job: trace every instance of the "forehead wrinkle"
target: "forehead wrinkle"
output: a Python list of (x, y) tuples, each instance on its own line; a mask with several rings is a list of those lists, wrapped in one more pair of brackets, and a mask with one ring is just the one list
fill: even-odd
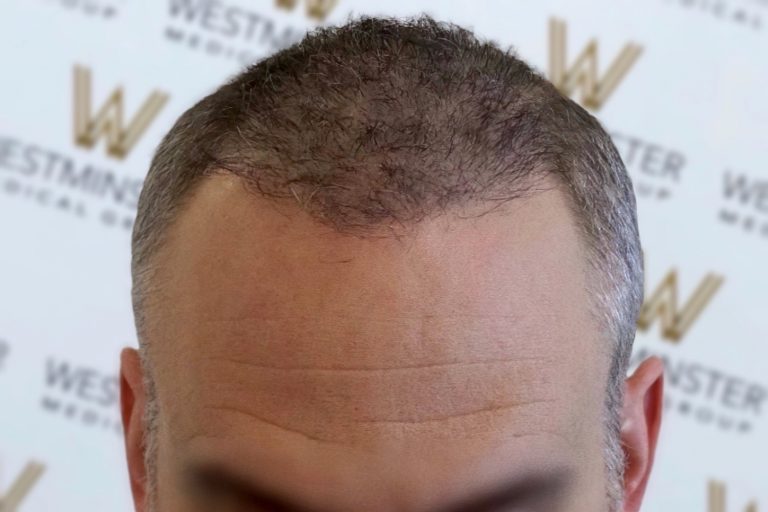
[(270, 314), (262, 314), (235, 321), (200, 321), (182, 328), (187, 332), (176, 339), (205, 358), (249, 364), (256, 368), (377, 369), (457, 365), (499, 361), (541, 363), (555, 363), (563, 358), (562, 350), (550, 350), (563, 343), (568, 343), (561, 333), (546, 326), (546, 322), (530, 318), (510, 324), (506, 316), (490, 315), (475, 322), (448, 315), (410, 316), (394, 321), (391, 316), (360, 316), (357, 322), (348, 315), (339, 315), (334, 323), (327, 321), (330, 316), (302, 315), (275, 316)]
[(519, 409), (528, 406), (546, 403), (552, 403), (558, 401), (553, 398), (543, 398), (525, 401), (519, 401), (509, 404), (485, 407), (475, 410), (453, 413), (440, 416), (421, 419), (410, 420), (404, 419), (388, 419), (384, 418), (369, 420), (354, 420), (355, 423), (364, 424), (379, 424), (402, 425), (422, 425), (431, 423), (440, 422), (462, 418), (468, 418), (472, 416), (496, 413), (507, 411), (511, 409)]
[[(491, 440), (498, 442), (533, 436), (553, 436), (574, 447), (574, 439), (558, 428), (551, 428), (541, 425), (527, 426), (519, 409), (558, 401), (554, 399), (545, 399), (448, 415), (422, 420), (409, 421), (381, 419), (365, 421), (361, 420), (330, 421), (323, 425), (332, 428), (317, 428), (319, 424), (303, 428), (267, 417), (260, 411), (229, 405), (207, 404), (202, 407), (202, 411), (214, 414), (217, 419), (233, 415), (247, 421), (238, 425), (254, 436), (253, 420), (264, 429), (257, 436), (287, 435), (330, 447), (355, 448), (373, 447), (384, 441), (420, 442), (440, 440)], [(220, 438), (228, 439), (238, 434), (233, 433)], [(198, 431), (190, 437), (203, 435)]]
[[(199, 356), (187, 370), (200, 392), (215, 397), (240, 397), (228, 404), (281, 424), (298, 427), (305, 422), (322, 423), (328, 419), (323, 414), (324, 410), (337, 410), (346, 424), (384, 421), (405, 423), (469, 413), (474, 410), (511, 404), (509, 402), (551, 398), (557, 380), (550, 374), (562, 365), (562, 354), (545, 352), (541, 355), (518, 354), (514, 343), (505, 342), (505, 357), (487, 356), (488, 340), (482, 340), (479, 352), (449, 351), (447, 357), (440, 358), (441, 352), (430, 351), (427, 360), (404, 358), (357, 357), (347, 351), (347, 359), (292, 359), (289, 342), (286, 357), (265, 361), (258, 352), (230, 350), (230, 344), (198, 344)], [(325, 343), (314, 338), (315, 351), (326, 352)], [(368, 417), (352, 414), (357, 404)], [(364, 343), (363, 354), (376, 349)], [(418, 392), (406, 391), (411, 386)], [(286, 340), (280, 340), (279, 344), (285, 346)], [(417, 405), (421, 416), (415, 415)], [(228, 342), (233, 337), (224, 335)]]
[(215, 371), (204, 371), (205, 378), (198, 382), (198, 403), (205, 406), (192, 416), (221, 419), (216, 415), (210, 415), (206, 409), (223, 408), (246, 420), (250, 417), (295, 430), (319, 439), (358, 439), (374, 435), (399, 438), (415, 435), (439, 436), (451, 438), (517, 431), (539, 421), (540, 427), (559, 426), (560, 421), (550, 421), (555, 403), (554, 390), (539, 377), (530, 377), (539, 373), (530, 367), (522, 372), (509, 370), (520, 366), (514, 360), (511, 367), (505, 363), (492, 365), (495, 371), (480, 367), (457, 373), (454, 367), (404, 370), (412, 377), (405, 378), (402, 371), (381, 370), (373, 372), (323, 370), (319, 372), (292, 371), (265, 369), (254, 371), (248, 366), (238, 370), (231, 365), (214, 363)]
[[(261, 415), (235, 407), (226, 405), (220, 405), (204, 405), (200, 408), (205, 411), (211, 411), (215, 413), (219, 413), (226, 412), (240, 415), (244, 415), (261, 423), (269, 427), (272, 427), (287, 434), (296, 435), (306, 440), (314, 442), (335, 445), (344, 446), (343, 444), (319, 437), (301, 429), (284, 425), (276, 421), (268, 419)], [(199, 434), (195, 434), (193, 437)]]
[[(439, 318), (480, 318), (503, 319), (520, 319), (523, 315), (511, 313), (484, 313), (478, 312), (466, 313), (458, 311), (445, 313), (433, 313), (403, 314), (388, 312), (380, 316), (373, 315), (369, 313), (363, 314), (357, 314), (350, 312), (340, 312), (328, 311), (323, 313), (323, 317), (333, 317), (347, 319), (361, 319), (374, 322), (389, 322), (393, 320), (417, 320)], [(315, 318), (311, 315), (305, 315), (299, 312), (283, 314), (273, 312), (265, 313), (259, 313), (257, 309), (240, 315), (228, 316), (210, 316), (202, 315), (200, 319), (207, 322), (224, 324), (255, 320), (268, 319), (280, 320), (284, 319), (291, 320), (307, 317)]]
[(454, 367), (461, 368), (471, 366), (479, 366), (501, 364), (526, 363), (546, 363), (553, 362), (555, 358), (547, 357), (524, 357), (494, 358), (482, 360), (468, 361), (453, 360), (432, 363), (408, 364), (393, 366), (332, 366), (312, 365), (308, 366), (264, 364), (252, 361), (242, 360), (231, 357), (211, 356), (207, 360), (243, 365), (255, 369), (272, 370), (288, 372), (320, 373), (331, 372), (353, 373), (404, 372), (428, 369), (434, 369)]
[(248, 395), (247, 405), (263, 410), (271, 407), (277, 410), (293, 405), (325, 412), (329, 407), (341, 414), (356, 412), (360, 408), (359, 414), (378, 408), (392, 409), (403, 413), (408, 410), (423, 411), (427, 416), (431, 412), (454, 408), (466, 408), (468, 404), (484, 403), (486, 407), (495, 407), (512, 402), (521, 403), (532, 400), (549, 400), (554, 389), (546, 373), (536, 368), (523, 367), (510, 372), (508, 367), (497, 368), (487, 367), (480, 371), (445, 371), (444, 367), (408, 370), (408, 378), (399, 370), (367, 371), (340, 371), (326, 370), (319, 372), (291, 371), (263, 369), (255, 373), (248, 368), (237, 368), (230, 366), (208, 366), (205, 378), (199, 380), (200, 387), (217, 388), (212, 394), (217, 397)]
[[(465, 345), (446, 352), (429, 350), (425, 359), (401, 358), (391, 358), (391, 351), (388, 347), (384, 359), (377, 356), (375, 344), (363, 343), (363, 356), (372, 350), (376, 357), (366, 359), (344, 349), (347, 358), (313, 359), (300, 358), (294, 365), (291, 343), (282, 336), (276, 343), (289, 350), (284, 354), (289, 358), (266, 360), (257, 356), (259, 352), (232, 350), (231, 343), (195, 343), (199, 357), (190, 362), (196, 367), (190, 376), (197, 375), (193, 380), (202, 386), (198, 393), (211, 391), (214, 397), (241, 396), (240, 403), (217, 404), (241, 410), (242, 414), (260, 417), (269, 422), (321, 439), (333, 439), (333, 435), (318, 429), (328, 418), (322, 414), (322, 410), (311, 412), (305, 409), (319, 406), (316, 402), (313, 406), (311, 393), (306, 404), (291, 404), (274, 395), (258, 397), (253, 395), (253, 391), (265, 388), (259, 381), (274, 381), (270, 374), (296, 375), (300, 380), (312, 375), (338, 376), (343, 375), (363, 377), (376, 376), (386, 377), (396, 382), (409, 375), (415, 376), (423, 372), (453, 373), (462, 371), (472, 379), (480, 379), (481, 388), (488, 381), (489, 369), (508, 369), (510, 387), (514, 387), (513, 400), (520, 400), (549, 397), (537, 397), (524, 390), (532, 390), (530, 379), (515, 380), (515, 367), (530, 372), (538, 368), (551, 370), (560, 366), (564, 360), (562, 351), (554, 352), (546, 351), (538, 355), (528, 355), (530, 351), (518, 352), (519, 344), (510, 341), (508, 335), (495, 346), (504, 350), (493, 353), (494, 340), (483, 336), (477, 338), (480, 351), (465, 350)], [(498, 419), (487, 418), (488, 414), (475, 414), (474, 423), (470, 424), (470, 418), (454, 422), (438, 421), (449, 419), (447, 413), (440, 416), (428, 406), (435, 401), (425, 395), (423, 404), (412, 404), (426, 407), (426, 411), (433, 416), (425, 418), (384, 415), (370, 416), (366, 419), (349, 415), (332, 423), (345, 427), (337, 434), (353, 438), (364, 437), (379, 428), (386, 436), (401, 438), (411, 435), (422, 436), (438, 435), (435, 430), (445, 425), (445, 431), (438, 434), (446, 438), (486, 435), (494, 431), (498, 435), (504, 435), (512, 430), (509, 425), (521, 423), (516, 418), (506, 425), (500, 424)], [(344, 393), (356, 392), (364, 394), (366, 387), (360, 388), (360, 383), (369, 381), (345, 381), (337, 386), (325, 386), (337, 396), (333, 402), (329, 402), (320, 409), (336, 408), (340, 405), (349, 410), (349, 399), (337, 394), (337, 389)], [(232, 323), (229, 327), (246, 327), (243, 332), (234, 337), (231, 332), (217, 333), (228, 342), (238, 339), (243, 333), (245, 343), (236, 343), (240, 347), (254, 347), (253, 333), (258, 326), (250, 321)], [(482, 393), (479, 399), (469, 402), (459, 403), (460, 408), (451, 414), (458, 416), (484, 406), (483, 400), (489, 399), (488, 393)], [(328, 348), (326, 341), (332, 346), (336, 345), (333, 339), (324, 340), (316, 331), (310, 340), (313, 352), (325, 352)], [(536, 380), (544, 378), (551, 383), (559, 380), (547, 375), (549, 371), (535, 372), (540, 376)], [(266, 410), (257, 403), (268, 398), (273, 402)], [(451, 315), (429, 315), (434, 319), (451, 319)], [(416, 336), (421, 340), (435, 338), (433, 335)], [(496, 407), (503, 405), (502, 398), (497, 395)], [(238, 384), (232, 381), (239, 381), (242, 390), (232, 393)], [(530, 425), (530, 419), (518, 418), (525, 424)], [(207, 365), (219, 367), (208, 372)], [(231, 392), (226, 392), (219, 384), (224, 384)], [(198, 382), (200, 375), (205, 375), (204, 382)], [(317, 384), (306, 384), (317, 391)], [(197, 328), (197, 340), (203, 340)], [(491, 357), (485, 357), (490, 347)], [(361, 430), (357, 433), (353, 431), (355, 426)], [(224, 376), (224, 382), (215, 379)], [(455, 407), (456, 403), (451, 402), (449, 407)], [(460, 385), (457, 389), (468, 389)], [(432, 341), (439, 346), (439, 340)], [(439, 396), (437, 391), (431, 395)], [(444, 353), (449, 356), (440, 358)], [(506, 357), (497, 357), (502, 353)], [(259, 375), (254, 378), (247, 375)], [(422, 425), (417, 424), (423, 419)]]

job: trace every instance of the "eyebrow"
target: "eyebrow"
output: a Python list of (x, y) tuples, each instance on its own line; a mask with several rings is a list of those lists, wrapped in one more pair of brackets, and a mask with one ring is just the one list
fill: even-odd
[(437, 508), (437, 512), (494, 512), (509, 506), (525, 506), (537, 510), (553, 510), (557, 504), (562, 502), (566, 492), (573, 484), (575, 480), (575, 473), (571, 468), (564, 467), (557, 469), (528, 474), (497, 484), (489, 490), (477, 491), (471, 496), (457, 503)]
[[(429, 512), (493, 512), (507, 506), (532, 506), (548, 510), (561, 501), (565, 493), (575, 480), (575, 473), (569, 466), (556, 469), (531, 473), (496, 484), (488, 490), (476, 491), (473, 495), (458, 502), (437, 507)], [(299, 502), (265, 486), (252, 482), (218, 464), (207, 464), (189, 466), (184, 472), (183, 482), (186, 487), (197, 493), (213, 492), (214, 496), (222, 495), (233, 496), (243, 500), (250, 505), (260, 507), (275, 512), (321, 512), (321, 509)]]

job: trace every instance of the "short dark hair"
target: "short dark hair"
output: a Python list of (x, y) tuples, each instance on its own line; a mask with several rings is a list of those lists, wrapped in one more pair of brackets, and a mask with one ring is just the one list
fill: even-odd
[[(153, 159), (140, 199), (133, 234), (133, 300), (140, 343), (146, 347), (144, 299), (152, 283), (153, 257), (189, 191), (206, 176), (223, 172), (237, 175), (260, 196), (293, 201), (319, 221), (359, 236), (417, 222), (428, 216), (470, 204), (494, 206), (532, 191), (539, 177), (556, 175), (565, 189), (591, 259), (593, 310), (611, 343), (615, 343), (607, 403), (609, 411), (618, 409), (643, 293), (643, 270), (632, 184), (613, 142), (595, 117), (563, 94), (511, 51), (479, 39), (468, 30), (424, 16), (408, 19), (362, 17), (340, 27), (316, 29), (296, 44), (254, 64), (186, 111), (163, 139)], [(617, 416), (613, 414), (608, 424), (613, 437), (612, 457), (619, 457)], [(608, 464), (624, 466), (618, 458)]]

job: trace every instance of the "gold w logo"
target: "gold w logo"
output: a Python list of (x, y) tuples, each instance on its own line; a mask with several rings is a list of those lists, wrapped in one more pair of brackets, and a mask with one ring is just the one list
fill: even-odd
[(21, 473), (11, 485), (5, 495), (0, 495), (0, 512), (14, 512), (18, 509), (20, 504), (29, 493), (37, 482), (44, 470), (44, 466), (36, 462), (29, 462)]
[(91, 149), (103, 135), (106, 139), (106, 148), (109, 155), (121, 159), (125, 157), (164, 105), (168, 99), (168, 95), (159, 91), (153, 91), (129, 123), (124, 125), (123, 110), (123, 90), (119, 87), (114, 90), (95, 116), (91, 116), (91, 74), (89, 69), (79, 66), (74, 67), (74, 124), (75, 144)]
[[(725, 485), (719, 482), (712, 481), (709, 485), (709, 497), (708, 501), (709, 505), (708, 512), (726, 512), (726, 489)], [(757, 503), (751, 502), (744, 510), (744, 512), (758, 512)]]
[(600, 109), (628, 72), (642, 52), (642, 47), (633, 43), (627, 43), (605, 73), (602, 78), (598, 78), (598, 42), (594, 39), (590, 40), (569, 69), (566, 63), (567, 54), (566, 47), (566, 25), (564, 21), (554, 18), (550, 18), (550, 48), (549, 77), (552, 83), (566, 96), (571, 96), (577, 88), (581, 90), (581, 102), (584, 106), (596, 110)]
[[(337, 4), (338, 0), (305, 0), (306, 10), (306, 15), (311, 18), (314, 18), (321, 21), (326, 18), (329, 13)], [(298, 0), (275, 0), (276, 5), (280, 8), (292, 10), (296, 7)]]
[(662, 336), (675, 343), (679, 342), (695, 320), (704, 309), (723, 282), (724, 278), (715, 274), (707, 274), (681, 310), (678, 309), (678, 293), (677, 274), (676, 269), (671, 269), (650, 298), (645, 301), (638, 315), (637, 327), (644, 331), (650, 328), (656, 319), (660, 319)]

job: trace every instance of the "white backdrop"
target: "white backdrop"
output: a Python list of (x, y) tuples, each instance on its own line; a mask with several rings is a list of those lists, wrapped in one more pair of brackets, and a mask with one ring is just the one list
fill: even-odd
[[(313, 26), (344, 21), (351, 14), (409, 15), (423, 12), (476, 29), (479, 35), (516, 48), (519, 54), (549, 76), (556, 77), (557, 57), (564, 57), (566, 77), (587, 77), (579, 86), (557, 83), (590, 108), (612, 133), (635, 182), (646, 265), (647, 318), (638, 334), (636, 356), (662, 354), (667, 365), (666, 413), (659, 452), (645, 510), (663, 512), (768, 512), (768, 176), (768, 2), (761, 0), (546, 0), (529, 1), (340, 0), (322, 22), (307, 14), (305, 1), (241, 0), (5, 0), (0, 3), (0, 364), (0, 497), (0, 511), (131, 511), (119, 421), (117, 378), (119, 348), (136, 343), (129, 300), (129, 234), (138, 191), (155, 145), (181, 112), (244, 65), (292, 42)], [(110, 155), (104, 135), (91, 147), (75, 140), (75, 69), (79, 67), (92, 91), (80, 99), (95, 118), (104, 104), (123, 108), (122, 126), (127, 128), (153, 91), (165, 99), (122, 157)], [(596, 62), (596, 90), (589, 91), (589, 64)], [(625, 69), (609, 88), (612, 65)], [(565, 40), (565, 55), (557, 50), (557, 33)], [(116, 110), (106, 110), (104, 119), (115, 119)]]

